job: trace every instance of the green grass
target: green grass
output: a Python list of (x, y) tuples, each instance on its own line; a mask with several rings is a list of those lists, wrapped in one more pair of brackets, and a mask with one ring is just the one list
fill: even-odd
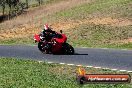
[(113, 44), (115, 43), (111, 44), (107, 44), (101, 47), (103, 48), (104, 47), (111, 48), (124, 49), (130, 49), (131, 51), (132, 47), (132, 43), (120, 44), (115, 44), (117, 43)]
[(70, 19), (84, 19), (88, 17), (91, 17), (98, 16), (99, 13), (99, 16), (107, 16), (107, 15), (115, 17), (129, 17), (131, 20), (132, 12), (132, 1), (130, 0), (97, 0), (91, 3), (84, 4), (70, 9), (59, 12), (58, 12), (53, 16), (59, 18), (61, 18), (62, 17)]
[[(72, 66), (63, 65), (55, 64), (49, 64), (45, 62), (43, 62), (39, 63), (38, 61), (26, 60), (19, 59), (5, 58), (1, 58), (0, 61), (0, 87), (3, 88), (39, 88), (131, 88), (132, 86), (132, 84), (89, 84), (81, 86), (77, 84), (76, 79), (76, 74), (78, 67)], [(112, 74), (123, 74), (126, 72), (118, 72), (109, 70), (97, 69), (89, 68), (85, 68), (88, 74), (89, 73)]]
[(131, 45), (132, 43), (124, 44), (126, 43), (122, 44), (121, 41), (126, 39), (130, 37), (132, 37), (132, 29), (131, 31), (132, 26), (116, 27), (114, 27), (106, 25), (101, 25), (87, 24), (83, 24), (67, 32), (68, 38), (69, 39), (68, 42), (75, 46), (79, 46), (83, 47), (81, 46), (90, 47), (101, 47), (105, 48), (103, 47), (114, 48), (123, 48), (132, 49), (132, 45)]
[(15, 44), (20, 45), (28, 45), (35, 44), (34, 41), (33, 37), (27, 37), (29, 38), (25, 37), (27, 38), (23, 37), (25, 38), (15, 38), (3, 40), (0, 41), (0, 44), (6, 44), (17, 45)]
[[(41, 17), (42, 20), (44, 24), (46, 22), (50, 23), (59, 21), (60, 22), (62, 20), (68, 20), (66, 19), (72, 20), (70, 19), (75, 20), (80, 20), (88, 18), (101, 17), (105, 17), (120, 18), (126, 18), (132, 20), (132, 4), (131, 0), (97, 0), (93, 1), (89, 3), (82, 4), (78, 6), (70, 8), (71, 9), (66, 9), (62, 11), (57, 12), (50, 15)], [(34, 23), (38, 22), (38, 21), (40, 18), (38, 17), (37, 16), (34, 20)]]

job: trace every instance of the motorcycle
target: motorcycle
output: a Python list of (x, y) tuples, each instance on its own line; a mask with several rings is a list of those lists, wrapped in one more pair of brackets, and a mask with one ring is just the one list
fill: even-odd
[(63, 31), (61, 30), (60, 29), (60, 33), (56, 33), (56, 35), (55, 35), (48, 41), (44, 38), (46, 37), (41, 36), (41, 34), (36, 34), (34, 37), (35, 42), (38, 42), (38, 48), (42, 53), (47, 54), (51, 53), (54, 54), (60, 54), (73, 55), (74, 53), (74, 49), (71, 45), (67, 43), (67, 36), (61, 32)]

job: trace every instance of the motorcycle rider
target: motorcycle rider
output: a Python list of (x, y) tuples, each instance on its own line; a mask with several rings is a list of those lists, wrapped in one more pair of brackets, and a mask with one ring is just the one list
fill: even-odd
[(47, 41), (48, 41), (53, 38), (53, 35), (54, 37), (57, 33), (51, 29), (48, 25), (49, 24), (45, 24), (44, 27), (44, 28), (41, 33), (41, 36), (45, 38), (46, 40)]
[[(45, 48), (47, 48), (47, 50), (50, 50), (52, 49), (52, 42), (49, 41), (58, 34), (56, 33), (58, 32), (53, 31), (48, 25), (49, 24), (45, 24), (44, 26), (44, 30), (43, 28), (42, 31), (40, 35), (42, 36), (41, 39), (42, 41), (46, 40), (47, 43), (46, 44)], [(49, 51), (47, 51), (47, 52), (48, 52)]]

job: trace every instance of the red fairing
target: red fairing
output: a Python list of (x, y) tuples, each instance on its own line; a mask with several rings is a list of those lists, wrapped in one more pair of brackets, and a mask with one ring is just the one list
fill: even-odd
[(60, 52), (61, 46), (62, 48), (62, 43), (60, 43), (52, 45), (52, 52), (56, 52), (56, 53)]
[(59, 43), (63, 43), (67, 41), (67, 38), (65, 34), (61, 34), (62, 36), (62, 38), (56, 38), (56, 41)]
[(40, 40), (41, 42), (40, 35), (35, 35), (34, 38), (35, 41), (40, 42)]
[(57, 53), (58, 51), (59, 53), (63, 43), (67, 41), (67, 38), (65, 34), (61, 34), (62, 36), (62, 38), (54, 38), (58, 43), (54, 45), (52, 45), (53, 49), (52, 47), (52, 52), (56, 52)]

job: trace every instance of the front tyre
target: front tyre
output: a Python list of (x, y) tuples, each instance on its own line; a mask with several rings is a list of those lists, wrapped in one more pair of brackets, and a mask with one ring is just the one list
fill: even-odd
[(49, 53), (49, 49), (48, 44), (41, 42), (38, 43), (38, 48), (42, 53), (47, 54)]

